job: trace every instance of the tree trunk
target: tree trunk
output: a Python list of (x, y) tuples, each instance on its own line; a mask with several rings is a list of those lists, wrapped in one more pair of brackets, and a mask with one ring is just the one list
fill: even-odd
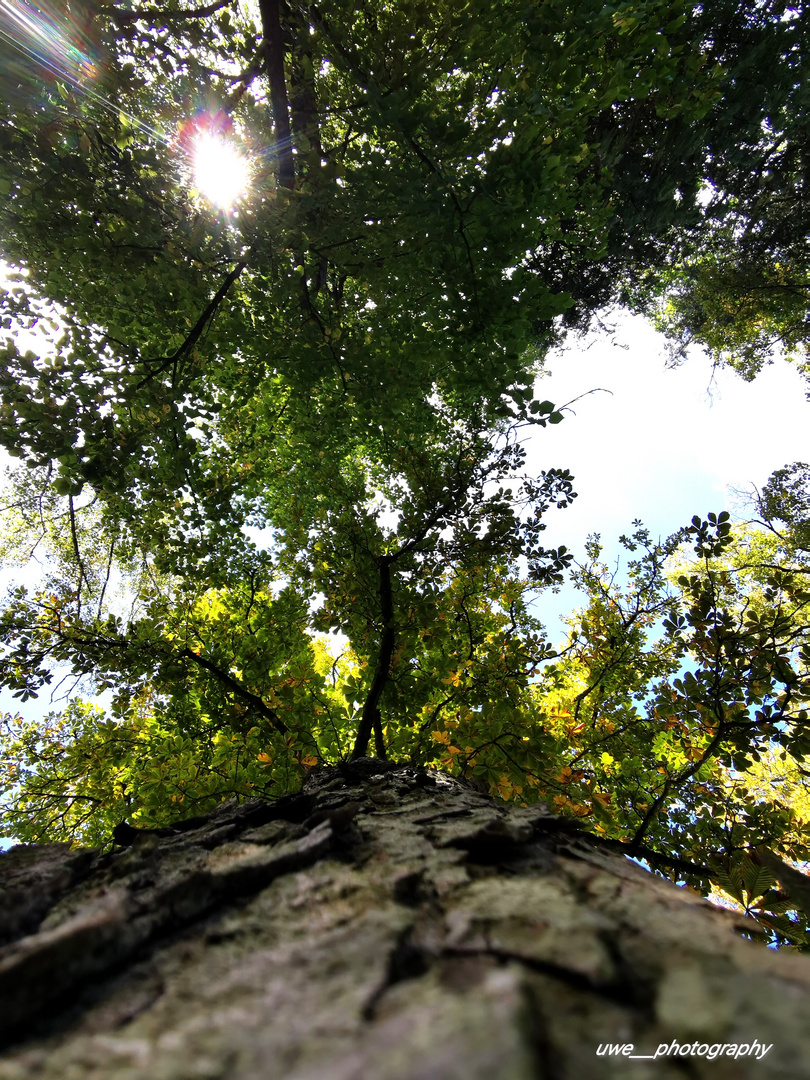
[(365, 759), (310, 774), (302, 794), (267, 803), (224, 804), (210, 816), (149, 833), (121, 826), (113, 853), (71, 851), (64, 845), (15, 848), (1, 856), (0, 1022), (6, 1051), (0, 1057), (0, 1080), (558, 1080), (806, 1077), (810, 1051), (810, 963), (805, 956), (773, 952), (734, 933), (753, 926), (615, 855), (541, 807), (508, 808), (441, 774)]

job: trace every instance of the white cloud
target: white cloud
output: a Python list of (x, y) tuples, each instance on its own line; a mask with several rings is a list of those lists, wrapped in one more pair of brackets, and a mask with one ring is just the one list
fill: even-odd
[[(679, 369), (666, 369), (666, 343), (645, 320), (627, 315), (620, 320), (614, 339), (597, 333), (549, 356), (547, 367), (551, 374), (539, 381), (536, 393), (559, 406), (583, 394), (560, 425), (536, 431), (528, 447), (528, 468), (535, 473), (553, 466), (571, 470), (578, 497), (566, 511), (549, 512), (545, 543), (556, 546), (564, 543), (580, 558), (587, 533), (600, 532), (610, 561), (619, 553), (618, 535), (629, 532), (633, 518), (640, 518), (654, 536), (671, 534), (693, 516), (734, 506), (733, 490), (761, 487), (774, 470), (793, 460), (807, 460), (810, 455), (807, 434), (810, 406), (805, 398), (806, 384), (794, 365), (778, 358), (750, 384), (728, 369), (712, 372), (711, 360), (696, 351)], [(562, 612), (579, 602), (568, 588), (557, 598), (545, 596), (540, 605), (543, 612)]]
[(597, 389), (571, 406), (563, 424), (538, 431), (531, 441), (528, 459), (533, 470), (555, 466), (569, 468), (576, 478), (577, 500), (572, 508), (556, 516), (562, 529), (573, 536), (618, 525), (622, 532), (636, 516), (657, 530), (672, 531), (697, 512), (724, 508), (716, 503), (728, 500), (727, 489), (762, 485), (776, 467), (808, 457), (807, 426), (810, 414), (804, 381), (794, 366), (778, 359), (750, 384), (728, 369), (713, 372), (708, 357), (695, 353), (679, 369), (666, 369), (665, 340), (638, 316), (624, 318), (613, 341), (599, 334), (552, 354), (547, 365), (551, 374), (539, 382), (537, 394), (560, 404)]

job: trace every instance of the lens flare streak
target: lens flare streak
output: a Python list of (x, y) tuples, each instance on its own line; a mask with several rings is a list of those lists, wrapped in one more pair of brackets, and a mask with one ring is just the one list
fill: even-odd
[[(82, 28), (66, 21), (62, 29), (52, 17), (20, 0), (0, 0), (0, 33), (4, 23), (6, 28), (2, 36), (28, 55), (55, 73), (76, 82), (81, 78), (93, 79), (97, 72), (89, 50), (92, 46)], [(37, 50), (36, 45), (40, 46), (42, 51)], [(25, 41), (31, 42), (27, 47)]]
[(60, 14), (49, 13), (23, 0), (0, 0), (0, 39), (41, 73), (38, 79), (61, 82), (76, 95), (119, 118), (123, 112), (133, 129), (139, 130), (160, 144), (180, 150), (191, 166), (196, 186), (209, 202), (223, 210), (228, 210), (248, 189), (251, 169), (249, 162), (232, 137), (233, 121), (225, 112), (202, 113), (182, 122), (175, 133), (163, 132), (135, 116), (92, 88), (99, 75), (98, 48), (85, 27), (63, 9)]
[(170, 142), (166, 135), (92, 89), (89, 84), (98, 78), (99, 68), (92, 55), (98, 51), (88, 35), (81, 27), (66, 19), (62, 28), (56, 19), (34, 8), (23, 0), (0, 0), (0, 39), (18, 54), (49, 75), (61, 81), (75, 93), (115, 116), (124, 113), (134, 128), (165, 144)]

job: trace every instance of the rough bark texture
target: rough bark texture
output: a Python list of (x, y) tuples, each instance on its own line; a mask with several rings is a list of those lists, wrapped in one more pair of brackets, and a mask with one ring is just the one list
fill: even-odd
[[(510, 809), (440, 774), (363, 759), (339, 769), (313, 772), (301, 795), (267, 803), (225, 804), (211, 816), (154, 833), (118, 830), (123, 845), (108, 855), (58, 845), (15, 848), (0, 857), (0, 1021), (4, 1040), (0, 1080), (489, 1080), (578, 1080), (589, 1078), (756, 1080), (807, 1076), (810, 1059), (810, 960), (775, 952), (739, 937), (740, 919), (604, 850), (540, 808)], [(631, 1043), (644, 1055), (675, 1039), (689, 1044), (773, 1044), (766, 1056), (637, 1060), (596, 1054), (601, 1043)]]

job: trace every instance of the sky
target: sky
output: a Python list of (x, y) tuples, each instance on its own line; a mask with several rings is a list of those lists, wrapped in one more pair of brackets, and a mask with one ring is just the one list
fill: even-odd
[[(551, 467), (567, 468), (575, 476), (576, 501), (563, 511), (549, 511), (543, 542), (548, 546), (566, 545), (578, 559), (584, 557), (584, 541), (589, 533), (601, 533), (605, 560), (612, 565), (621, 550), (617, 537), (632, 531), (632, 520), (639, 518), (655, 538), (671, 534), (697, 514), (728, 509), (737, 520), (750, 516), (739, 493), (763, 485), (774, 470), (792, 461), (810, 460), (810, 404), (805, 397), (808, 387), (794, 365), (777, 358), (750, 384), (728, 368), (714, 371), (707, 355), (696, 349), (679, 368), (667, 369), (667, 341), (642, 317), (620, 315), (613, 335), (598, 331), (551, 353), (535, 394), (560, 406), (585, 394), (566, 411), (563, 423), (536, 431), (528, 445), (528, 471), (535, 473)], [(546, 591), (538, 601), (537, 612), (551, 633), (560, 616), (582, 602), (574, 589), (564, 588), (557, 597)]]

